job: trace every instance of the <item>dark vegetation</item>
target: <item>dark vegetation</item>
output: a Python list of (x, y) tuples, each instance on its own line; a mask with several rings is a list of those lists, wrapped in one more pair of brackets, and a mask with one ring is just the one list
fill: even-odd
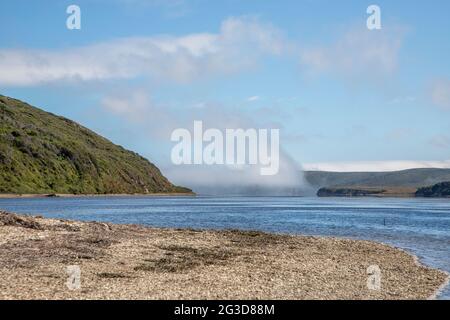
[(138, 266), (133, 270), (140, 271), (163, 272), (180, 272), (192, 269), (201, 266), (206, 266), (220, 264), (234, 256), (232, 251), (219, 248), (212, 249), (206, 248), (195, 248), (186, 246), (170, 245), (171, 246), (160, 247), (160, 249), (164, 250), (164, 257), (157, 259), (146, 259), (143, 264)]
[[(228, 230), (218, 232), (228, 240), (228, 245), (220, 246), (216, 246), (212, 248), (194, 247), (182, 245), (176, 245), (158, 246), (159, 249), (163, 251), (163, 256), (156, 259), (144, 259), (144, 262), (134, 268), (135, 271), (164, 272), (174, 273), (187, 271), (202, 266), (220, 265), (225, 263), (231, 259), (244, 255), (245, 249), (252, 248), (257, 248), (263, 250), (267, 247), (288, 242), (291, 238), (285, 235), (268, 234), (260, 231)], [(191, 230), (195, 233), (201, 231)], [(186, 230), (181, 231), (186, 233)]]
[(190, 189), (174, 186), (165, 178), (157, 167), (141, 156), (111, 142), (88, 129), (70, 120), (44, 111), (17, 100), (0, 95), (0, 193), (31, 194), (132, 194), (159, 193), (179, 193), (190, 192)]
[(417, 190), (416, 195), (418, 197), (450, 197), (450, 182), (441, 182), (443, 183), (439, 183), (432, 186), (420, 188)]
[(343, 188), (322, 188), (317, 191), (317, 196), (322, 197), (352, 197), (373, 196), (378, 195), (383, 193), (385, 191), (383, 190), (371, 190), (363, 189)]

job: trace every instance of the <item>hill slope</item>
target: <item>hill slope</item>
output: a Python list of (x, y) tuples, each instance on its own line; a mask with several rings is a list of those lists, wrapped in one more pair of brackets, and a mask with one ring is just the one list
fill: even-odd
[(311, 186), (319, 188), (322, 187), (339, 187), (341, 186), (350, 187), (420, 187), (427, 186), (446, 181), (450, 181), (450, 169), (445, 169), (425, 168), (423, 169), (414, 169), (391, 172), (331, 172), (313, 171), (305, 172), (305, 178)]
[(31, 193), (35, 194), (54, 193), (81, 194), (158, 193), (167, 193), (190, 192), (190, 189), (174, 186), (165, 178), (157, 167), (144, 158), (115, 144), (74, 122), (65, 118), (51, 114), (20, 101), (0, 95), (0, 193)]

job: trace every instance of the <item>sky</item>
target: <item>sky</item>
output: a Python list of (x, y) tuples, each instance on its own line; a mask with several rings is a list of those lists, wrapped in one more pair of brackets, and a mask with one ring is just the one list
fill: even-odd
[[(173, 179), (183, 182), (170, 160), (170, 133), (177, 128), (191, 128), (194, 120), (202, 120), (205, 126), (213, 128), (279, 128), (281, 133), (280, 143), (285, 161), (302, 168), (349, 171), (362, 170), (392, 170), (416, 167), (450, 167), (450, 7), (448, 0), (413, 1), (351, 0), (346, 1), (304, 0), (283, 1), (261, 0), (70, 0), (1, 0), (0, 5), (0, 94), (20, 99), (51, 112), (73, 119), (116, 143), (143, 155), (162, 168)], [(66, 8), (73, 3), (81, 8), (81, 30), (68, 30)], [(381, 30), (367, 30), (367, 6), (377, 4), (381, 10)]]

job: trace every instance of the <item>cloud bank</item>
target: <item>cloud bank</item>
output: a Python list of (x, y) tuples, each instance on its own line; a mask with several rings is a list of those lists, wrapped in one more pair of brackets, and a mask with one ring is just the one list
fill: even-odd
[[(206, 103), (203, 108), (184, 106), (180, 108), (169, 106), (163, 106), (155, 104), (148, 93), (143, 90), (129, 91), (126, 95), (116, 94), (105, 97), (102, 102), (102, 109), (121, 117), (139, 128), (141, 133), (151, 141), (162, 142), (169, 147), (166, 154), (170, 156), (170, 149), (177, 143), (169, 143), (172, 131), (178, 128), (185, 128), (191, 132), (193, 131), (193, 124), (195, 120), (201, 120), (204, 125), (204, 130), (211, 128), (220, 129), (223, 133), (227, 129), (269, 128), (265, 124), (261, 124), (261, 119), (243, 115), (239, 107), (224, 106), (220, 104)], [(280, 169), (277, 175), (263, 177), (260, 173), (261, 166), (257, 165), (236, 166), (214, 165), (183, 165), (177, 166), (169, 164), (169, 158), (165, 162), (163, 173), (173, 182), (179, 185), (186, 185), (203, 194), (225, 194), (237, 193), (241, 194), (290, 195), (302, 193), (305, 187), (301, 167), (286, 153), (280, 150)]]
[(250, 17), (228, 18), (222, 22), (219, 33), (200, 33), (177, 37), (169, 36), (137, 37), (120, 39), (96, 44), (88, 46), (57, 50), (32, 50), (0, 49), (0, 86), (30, 86), (65, 81), (69, 82), (135, 78), (140, 76), (156, 79), (183, 83), (209, 76), (230, 74), (254, 67), (261, 56), (280, 54), (284, 48), (284, 42), (280, 31), (271, 25), (262, 23), (255, 18)]
[(434, 82), (431, 89), (431, 99), (433, 103), (433, 104), (442, 109), (446, 110), (450, 110), (450, 80), (448, 79), (441, 79), (434, 81)]
[(332, 44), (306, 48), (302, 50), (300, 60), (302, 65), (306, 67), (311, 74), (331, 73), (350, 79), (354, 78), (370, 80), (379, 76), (392, 74), (398, 67), (398, 57), (401, 47), (404, 35), (404, 31), (399, 28), (395, 28), (390, 30), (376, 31), (370, 31), (366, 29), (350, 29)]
[(407, 160), (403, 161), (371, 161), (349, 162), (312, 163), (303, 164), (303, 169), (309, 171), (320, 171), (343, 172), (372, 172), (395, 171), (419, 168), (450, 168), (450, 160), (442, 161), (409, 161)]
[(303, 178), (303, 174), (300, 166), (290, 157), (286, 153), (280, 152), (280, 169), (277, 175), (271, 176), (264, 176), (260, 175), (260, 166), (256, 165), (252, 166), (249, 165), (240, 167), (220, 166), (215, 165), (211, 166), (196, 166), (190, 165), (172, 166), (165, 168), (164, 173), (170, 180), (176, 184), (188, 186), (198, 193), (212, 195), (218, 194), (263, 195), (297, 195), (304, 194), (309, 191), (307, 186)]
[[(349, 78), (366, 78), (369, 82), (372, 78), (391, 74), (398, 68), (398, 57), (404, 34), (400, 28), (378, 32), (372, 32), (365, 29), (350, 29), (329, 45), (310, 47), (303, 44), (290, 42), (279, 29), (269, 23), (264, 23), (253, 16), (230, 17), (223, 21), (217, 33), (195, 33), (182, 36), (158, 35), (154, 36), (122, 38), (81, 47), (48, 50), (24, 49), (0, 49), (0, 86), (33, 86), (58, 82), (79, 82), (130, 79), (141, 77), (176, 83), (186, 83), (201, 79), (222, 75), (229, 75), (254, 68), (265, 56), (284, 55), (300, 57), (301, 66), (314, 74), (327, 73), (335, 74)], [(440, 103), (447, 103), (447, 96), (442, 93), (446, 86), (436, 88), (434, 96)]]

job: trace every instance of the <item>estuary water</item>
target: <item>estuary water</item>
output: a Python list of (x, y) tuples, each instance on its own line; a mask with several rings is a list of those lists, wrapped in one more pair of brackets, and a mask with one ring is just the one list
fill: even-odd
[[(41, 215), (45, 217), (130, 224), (140, 224), (158, 227), (225, 229), (247, 229), (283, 233), (373, 240), (397, 246), (415, 254), (424, 264), (450, 272), (450, 199), (341, 198), (261, 197), (199, 197), (96, 197), (62, 198), (0, 199), (0, 209), (25, 214)], [(438, 298), (450, 300), (450, 287), (447, 287)]]

